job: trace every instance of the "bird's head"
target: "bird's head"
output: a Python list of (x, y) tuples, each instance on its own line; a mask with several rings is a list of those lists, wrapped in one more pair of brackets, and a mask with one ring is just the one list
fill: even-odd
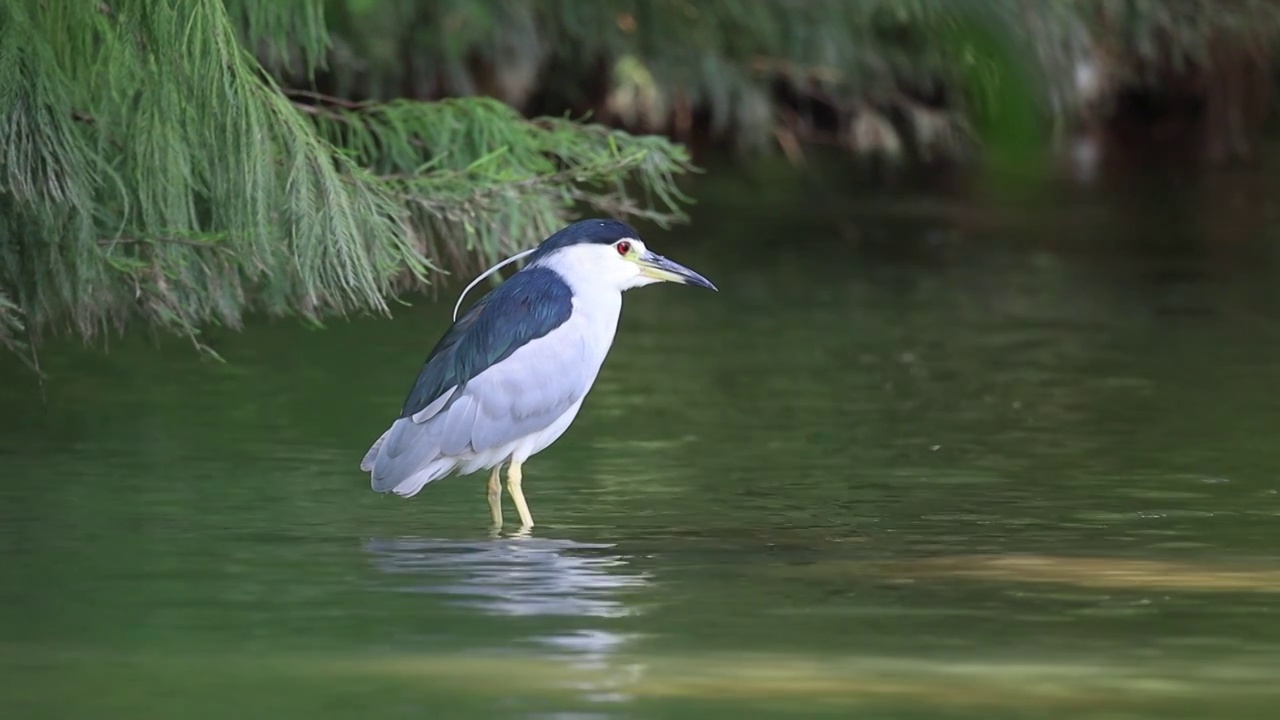
[(649, 250), (634, 229), (622, 222), (611, 219), (588, 219), (569, 225), (544, 240), (532, 254), (530, 264), (539, 264), (554, 269), (572, 283), (598, 283), (616, 288), (619, 292), (659, 282), (673, 282), (716, 290), (712, 283), (696, 272)]

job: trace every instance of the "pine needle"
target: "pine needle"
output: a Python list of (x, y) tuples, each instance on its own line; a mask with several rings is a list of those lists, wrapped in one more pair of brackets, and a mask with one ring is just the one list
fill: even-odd
[[(205, 0), (113, 0), (102, 4), (68, 0), (12, 0), (0, 8), (0, 205), (0, 343), (15, 349), (45, 333), (70, 332), (88, 338), (138, 320), (198, 340), (200, 328), (212, 325), (237, 327), (248, 312), (295, 315), (316, 323), (326, 315), (385, 310), (398, 292), (428, 284), (439, 271), (482, 264), (536, 242), (571, 217), (580, 205), (669, 222), (680, 218), (675, 177), (690, 168), (684, 150), (668, 142), (564, 121), (533, 122), (494, 100), (366, 103), (285, 94), (264, 65), (308, 75), (323, 64), (329, 41), (319, 0), (290, 3)], [(658, 207), (636, 200), (632, 187), (664, 199)]]

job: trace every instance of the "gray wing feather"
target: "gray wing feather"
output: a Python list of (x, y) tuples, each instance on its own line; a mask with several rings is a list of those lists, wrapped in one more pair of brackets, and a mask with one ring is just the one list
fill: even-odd
[(467, 450), (471, 442), (472, 429), (475, 424), (479, 409), (479, 404), (468, 387), (439, 419), (440, 426), (439, 447), (441, 454), (447, 456), (457, 455)]
[(412, 415), (413, 421), (420, 424), (425, 422), (438, 414), (452, 396), (457, 389), (457, 385), (445, 391), (436, 399), (429, 404), (423, 409)]
[(398, 419), (368, 452), (362, 466), (372, 468), (374, 490), (389, 490), (430, 463), (446, 458), (491, 450), (548, 427), (585, 396), (599, 367), (587, 361), (585, 339), (568, 328), (529, 342), (500, 363), (490, 367), (460, 387), (451, 388), (412, 417)]
[(472, 428), (471, 445), (477, 452), (483, 452), (544, 429), (551, 425), (587, 393), (596, 369), (584, 363), (584, 346), (579, 337), (567, 337), (569, 332), (557, 332), (528, 344), (506, 361), (487, 370), (466, 387), (469, 394), (474, 392), (479, 404), (479, 411)]
[(438, 447), (433, 437), (431, 424), (417, 424), (406, 418), (396, 420), (379, 443), (376, 456), (370, 463), (372, 489), (382, 492), (392, 489), (438, 456)]
[[(412, 416), (412, 423), (406, 418), (398, 419), (374, 444), (366, 454), (359, 467), (364, 471), (373, 473), (372, 484), (375, 490), (383, 491), (391, 489), (401, 480), (410, 475), (427, 462), (429, 457), (440, 454), (437, 442), (432, 439), (434, 429), (422, 426), (437, 415), (456, 391), (455, 387), (447, 390), (438, 398)], [(382, 452), (385, 445), (387, 452)]]

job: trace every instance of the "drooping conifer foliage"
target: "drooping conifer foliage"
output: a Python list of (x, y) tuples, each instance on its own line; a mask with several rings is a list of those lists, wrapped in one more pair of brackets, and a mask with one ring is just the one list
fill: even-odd
[(1280, 0), (1045, 0), (705, 0), (6, 0), (0, 3), (0, 344), (23, 348), (56, 331), (90, 338), (133, 321), (191, 335), (210, 323), (236, 326), (251, 310), (319, 319), (334, 313), (384, 310), (397, 291), (431, 282), (443, 271), (469, 270), (535, 242), (582, 211), (666, 222), (679, 220), (685, 200), (675, 181), (692, 166), (683, 146), (645, 132), (682, 135), (694, 115), (713, 137), (740, 147), (788, 147), (790, 128), (825, 125), (828, 141), (856, 154), (877, 143), (910, 143), (918, 154), (951, 153), (1007, 138), (1038, 119), (1064, 117), (1123, 88), (1172, 85), (1205, 101), (1231, 152), (1264, 92), (1280, 32)]
[(374, 104), (315, 104), (282, 88), (257, 59), (285, 58), (294, 72), (310, 75), (327, 55), (329, 39), (318, 4), (207, 0), (9, 0), (0, 8), (0, 341), (21, 346), (49, 331), (69, 331), (89, 337), (134, 318), (193, 335), (207, 322), (236, 326), (246, 311), (257, 309), (318, 319), (329, 313), (382, 308), (400, 285), (429, 281), (434, 270), (459, 267), (527, 246), (565, 222), (576, 203), (614, 214), (671, 220), (680, 213), (674, 176), (688, 168), (685, 152), (670, 142), (562, 119), (526, 119), (504, 104), (482, 97), (430, 103), (399, 100)]

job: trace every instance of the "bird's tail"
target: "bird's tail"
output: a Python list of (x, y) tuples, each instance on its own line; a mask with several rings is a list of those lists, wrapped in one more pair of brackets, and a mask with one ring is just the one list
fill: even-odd
[(452, 459), (440, 459), (429, 464), (389, 489), (398, 496), (406, 498), (412, 497), (422, 490), (425, 485), (448, 474), (453, 470), (456, 464)]
[(361, 461), (360, 468), (362, 471), (369, 472), (373, 471), (379, 452), (392, 430), (388, 429), (375, 441)]
[(440, 456), (433, 442), (422, 434), (428, 432), (426, 428), (407, 419), (398, 419), (369, 449), (361, 462), (361, 469), (371, 474), (371, 488), (378, 492), (392, 492), (403, 497), (411, 497), (419, 492), (425, 485), (450, 473), (458, 465), (456, 460)]

